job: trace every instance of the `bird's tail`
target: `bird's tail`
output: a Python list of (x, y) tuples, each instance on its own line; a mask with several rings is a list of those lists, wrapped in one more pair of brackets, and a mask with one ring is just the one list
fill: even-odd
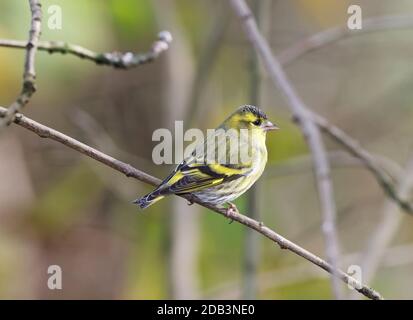
[(139, 199), (137, 199), (132, 203), (139, 205), (141, 209), (144, 209), (165, 197), (159, 193), (158, 190), (156, 190), (146, 195)]

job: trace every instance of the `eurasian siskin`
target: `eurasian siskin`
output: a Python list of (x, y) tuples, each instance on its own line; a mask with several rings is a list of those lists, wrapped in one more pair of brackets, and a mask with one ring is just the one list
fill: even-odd
[(265, 141), (267, 131), (279, 128), (270, 122), (264, 112), (252, 105), (245, 105), (240, 107), (206, 138), (204, 143), (197, 146), (189, 157), (185, 158), (175, 169), (155, 190), (141, 198), (133, 201), (143, 209), (160, 200), (169, 194), (188, 195), (193, 199), (215, 205), (220, 205), (224, 203), (229, 203), (231, 209), (236, 207), (230, 202), (237, 198), (250, 188), (263, 173), (267, 160), (267, 151)]

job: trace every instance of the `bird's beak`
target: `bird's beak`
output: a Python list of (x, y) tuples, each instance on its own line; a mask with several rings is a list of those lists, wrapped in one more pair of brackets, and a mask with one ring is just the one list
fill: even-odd
[(278, 130), (279, 128), (278, 126), (269, 121), (266, 121), (263, 126), (264, 131)]

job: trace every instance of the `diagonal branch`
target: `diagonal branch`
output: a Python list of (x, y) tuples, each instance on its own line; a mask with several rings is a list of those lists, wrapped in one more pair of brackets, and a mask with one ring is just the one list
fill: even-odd
[(409, 214), (413, 214), (413, 208), (410, 202), (398, 191), (397, 191), (391, 178), (378, 163), (378, 158), (372, 155), (366, 150), (361, 147), (359, 143), (339, 128), (329, 123), (328, 120), (315, 113), (312, 113), (313, 120), (320, 128), (324, 132), (328, 135), (335, 141), (346, 149), (350, 153), (361, 161), (364, 166), (372, 173), (383, 190), (389, 199), (393, 200), (399, 207)]
[[(399, 208), (396, 203), (386, 200), (384, 204), (381, 217), (376, 228), (372, 233), (368, 240), (366, 250), (365, 248), (361, 262), (361, 267), (363, 271), (363, 279), (369, 283), (371, 282), (380, 265), (382, 259), (396, 233), (401, 226), (405, 216), (398, 214)], [(398, 180), (398, 193), (408, 198), (413, 188), (413, 157), (410, 155), (405, 168), (400, 176)]]
[(382, 16), (363, 19), (363, 28), (359, 30), (350, 30), (347, 25), (334, 27), (320, 32), (303, 39), (281, 52), (277, 57), (282, 65), (287, 65), (296, 60), (305, 54), (322, 47), (340, 40), (346, 37), (368, 33), (394, 29), (405, 29), (413, 27), (413, 15), (393, 15), (391, 16)]
[[(315, 174), (318, 190), (323, 220), (323, 224), (322, 229), (324, 233), (327, 257), (328, 261), (337, 269), (339, 257), (339, 248), (335, 224), (336, 209), (335, 204), (332, 185), (330, 177), (330, 167), (326, 153), (325, 147), (318, 127), (313, 121), (309, 109), (298, 95), (286, 75), (280, 63), (273, 55), (267, 42), (261, 34), (258, 28), (254, 18), (249, 8), (244, 0), (231, 0), (231, 3), (236, 13), (242, 21), (245, 32), (251, 44), (261, 57), (275, 86), (279, 87), (284, 94), (295, 119), (297, 120), (303, 134), (306, 139), (312, 154)], [(337, 298), (341, 298), (340, 289), (337, 277), (332, 276), (332, 286), (334, 294)]]
[[(271, 165), (266, 169), (264, 174), (269, 178), (275, 178), (297, 174), (306, 173), (311, 170), (311, 157), (307, 155), (300, 156), (297, 156), (280, 162), (275, 165)], [(333, 168), (350, 168), (352, 167), (364, 169), (365, 167), (361, 160), (353, 155), (341, 150), (328, 151), (329, 161)], [(377, 155), (376, 160), (389, 174), (394, 180), (399, 179), (403, 170), (399, 164), (386, 157)]]
[[(138, 54), (129, 52), (125, 53), (116, 52), (108, 53), (97, 53), (81, 46), (60, 41), (38, 41), (37, 50), (53, 53), (70, 54), (93, 62), (97, 64), (110, 66), (114, 68), (129, 69), (152, 61), (168, 48), (172, 38), (168, 31), (163, 31), (158, 34), (158, 38), (147, 53)], [(413, 16), (399, 16), (386, 16), (369, 18), (362, 22), (364, 26), (362, 30), (354, 31), (349, 31), (348, 28), (339, 26), (318, 33), (302, 40), (281, 52), (278, 56), (279, 62), (283, 65), (288, 65), (305, 54), (348, 36), (383, 30), (409, 28), (413, 27)], [(354, 139), (320, 115), (312, 112), (314, 122), (319, 126), (321, 130), (327, 134), (360, 160), (373, 175), (388, 197), (394, 201), (406, 212), (412, 214), (413, 212), (413, 206), (399, 195), (394, 185), (383, 169), (377, 163), (376, 158), (365, 149)], [(0, 47), (17, 48), (23, 49), (27, 47), (28, 42), (16, 40), (0, 39)]]
[[(368, 18), (363, 20), (363, 29), (355, 31), (349, 30), (347, 26), (339, 26), (325, 30), (310, 36), (296, 43), (283, 51), (278, 55), (278, 59), (281, 64), (285, 66), (291, 63), (307, 53), (320, 48), (349, 36), (394, 29), (413, 28), (413, 15), (395, 15), (393, 16), (384, 16)], [(398, 205), (401, 209), (410, 214), (413, 214), (413, 206), (398, 193), (394, 184), (390, 178), (377, 162), (377, 158), (370, 154), (366, 149), (362, 148), (358, 142), (339, 128), (328, 122), (330, 121), (312, 111), (313, 120), (320, 128), (323, 132), (331, 137), (335, 141), (356, 157), (360, 159), (365, 166), (374, 176), (386, 195)]]
[[(129, 52), (123, 53), (119, 52), (105, 53), (98, 53), (78, 45), (60, 41), (40, 41), (37, 46), (38, 50), (52, 53), (71, 54), (80, 58), (88, 60), (100, 65), (105, 65), (120, 69), (130, 69), (146, 63), (152, 62), (155, 59), (163, 52), (167, 50), (172, 41), (172, 37), (169, 31), (161, 31), (158, 35), (157, 40), (152, 45), (149, 51), (145, 53), (135, 53)], [(0, 47), (17, 48), (25, 48), (27, 44), (25, 41), (2, 39), (0, 39)]]
[[(162, 181), (154, 177), (108, 155), (62, 133), (37, 122), (20, 114), (16, 114), (14, 123), (26, 129), (35, 133), (41, 137), (50, 139), (58, 142), (76, 151), (108, 166), (122, 173), (128, 177), (132, 177), (136, 179), (151, 185), (156, 186)], [(345, 283), (352, 283), (358, 292), (371, 299), (382, 299), (382, 295), (374, 290), (361, 283), (341, 270), (332, 268), (333, 266), (319, 257), (290, 241), (264, 225), (264, 224), (239, 213), (234, 213), (230, 218), (256, 231), (279, 245), (281, 249), (286, 249), (307, 260), (340, 279)], [(195, 201), (200, 205), (226, 217), (226, 209), (216, 207), (206, 203)], [(0, 107), (0, 115), (4, 115), (7, 111), (7, 109)]]
[(31, 25), (29, 33), (29, 40), (24, 46), (26, 50), (23, 78), (23, 83), (21, 92), (15, 101), (11, 104), (3, 118), (0, 118), (0, 128), (5, 126), (11, 123), (15, 114), (21, 110), (29, 101), (36, 90), (35, 83), (36, 74), (35, 69), (35, 59), (39, 37), (41, 32), (41, 24), (42, 14), (40, 0), (29, 0), (29, 2), (31, 13)]

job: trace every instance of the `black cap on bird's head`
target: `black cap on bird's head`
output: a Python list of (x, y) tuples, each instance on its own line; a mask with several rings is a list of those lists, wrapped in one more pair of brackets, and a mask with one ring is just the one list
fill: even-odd
[(239, 106), (238, 112), (243, 113), (250, 113), (261, 119), (266, 120), (268, 119), (266, 114), (261, 110), (257, 107), (253, 105), (244, 105), (240, 107)]
[(252, 105), (242, 105), (224, 122), (228, 123), (230, 128), (260, 128), (265, 131), (274, 130), (278, 129), (278, 127), (269, 121), (266, 114), (261, 110), (257, 107)]

